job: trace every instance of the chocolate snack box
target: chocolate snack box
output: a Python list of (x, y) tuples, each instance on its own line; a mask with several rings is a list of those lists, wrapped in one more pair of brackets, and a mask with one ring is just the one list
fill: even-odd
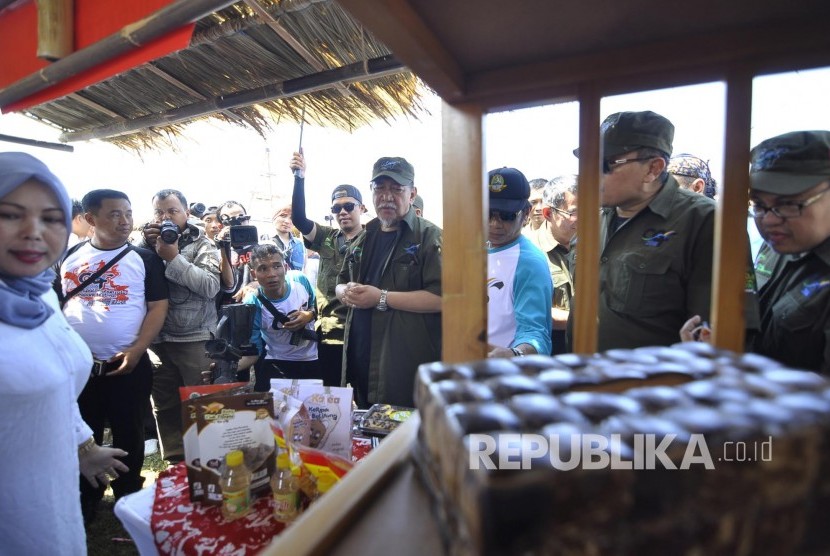
[(830, 420), (830, 383), (815, 373), (788, 369), (765, 357), (721, 351), (704, 344), (609, 351), (598, 355), (533, 356), (455, 364), (432, 363), (420, 366), (415, 395), (422, 422), (415, 456), (445, 529), (445, 541), (449, 554), (654, 555), (733, 555), (792, 554), (811, 542), (811, 550), (826, 546), (827, 493), (830, 482), (828, 447)]

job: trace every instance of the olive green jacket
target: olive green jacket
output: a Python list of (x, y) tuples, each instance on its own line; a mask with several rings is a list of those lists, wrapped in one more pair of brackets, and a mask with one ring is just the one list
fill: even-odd
[[(416, 372), (419, 364), (441, 360), (441, 313), (415, 313), (390, 308), (386, 311), (373, 310), (368, 396), (369, 403), (386, 403), (414, 408), (413, 394)], [(379, 287), (393, 292), (425, 290), (441, 296), (441, 272), (442, 230), (427, 220), (416, 216), (411, 209), (402, 221), (391, 255), (384, 264)], [(380, 222), (376, 217), (366, 225), (365, 233), (351, 242), (346, 253), (346, 260), (339, 277), (339, 283), (355, 282), (363, 283), (367, 269), (362, 265), (365, 249), (371, 249), (375, 238), (380, 231)], [(353, 309), (349, 309), (346, 321), (343, 376), (345, 382), (346, 362)]]

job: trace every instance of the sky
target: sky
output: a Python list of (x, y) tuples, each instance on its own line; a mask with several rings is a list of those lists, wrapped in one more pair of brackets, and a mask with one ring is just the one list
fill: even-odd
[[(260, 222), (260, 233), (270, 232), (271, 197), (290, 196), (293, 179), (287, 165), (291, 154), (298, 146), (300, 127), (294, 122), (280, 124), (264, 139), (255, 132), (227, 124), (200, 122), (190, 125), (176, 152), (147, 151), (138, 155), (99, 141), (76, 142), (74, 154), (0, 141), (0, 151), (24, 151), (39, 157), (63, 180), (71, 195), (78, 198), (93, 188), (120, 189), (130, 195), (137, 223), (150, 219), (152, 194), (162, 188), (180, 189), (191, 203), (197, 201), (210, 205), (233, 199), (242, 203)], [(403, 156), (415, 166), (415, 183), (425, 202), (425, 216), (441, 226), (443, 222), (440, 99), (428, 95), (425, 103), (430, 113), (417, 120), (403, 119), (390, 125), (382, 121), (350, 133), (306, 124), (302, 142), (308, 168), (306, 176), (307, 215), (320, 223), (329, 213), (332, 189), (343, 182), (358, 186), (371, 212), (371, 201), (368, 186), (374, 161), (383, 156)], [(484, 119), (485, 168), (508, 166), (519, 168), (529, 179), (577, 173), (577, 160), (572, 153), (578, 142), (578, 104), (568, 103), (490, 114)], [(713, 175), (720, 184), (722, 173), (725, 87), (721, 82), (603, 98), (600, 117), (622, 110), (652, 110), (669, 118), (675, 125), (674, 153), (688, 152), (709, 161)], [(801, 129), (830, 129), (830, 68), (755, 78), (751, 144), (781, 133)], [(59, 131), (19, 115), (0, 115), (0, 133), (56, 143)]]

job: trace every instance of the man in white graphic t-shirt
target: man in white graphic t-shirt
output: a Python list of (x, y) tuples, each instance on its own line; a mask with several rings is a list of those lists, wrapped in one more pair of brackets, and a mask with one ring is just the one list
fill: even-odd
[[(89, 346), (95, 362), (90, 379), (78, 399), (81, 415), (90, 426), (97, 444), (102, 442), (105, 423), (112, 429), (114, 447), (129, 452), (122, 460), (130, 469), (111, 483), (116, 498), (141, 490), (144, 479), (140, 474), (144, 457), (144, 419), (150, 396), (153, 370), (146, 350), (163, 325), (168, 310), (168, 287), (161, 259), (153, 252), (131, 246), (128, 239), (133, 227), (132, 209), (127, 195), (120, 191), (101, 189), (88, 192), (82, 200), (85, 219), (95, 228), (92, 238), (71, 248), (61, 263), (58, 277), (64, 314), (68, 322)], [(95, 489), (81, 479), (81, 498), (85, 521), (90, 522), (104, 493), (103, 487)]]

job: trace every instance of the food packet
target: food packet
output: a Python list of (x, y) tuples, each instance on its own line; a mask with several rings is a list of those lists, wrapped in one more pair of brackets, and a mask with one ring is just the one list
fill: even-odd
[(201, 501), (204, 496), (204, 486), (199, 451), (198, 439), (197, 416), (196, 405), (191, 401), (200, 397), (224, 391), (245, 387), (247, 383), (241, 382), (237, 383), (230, 383), (179, 387), (182, 416), (182, 429), (184, 453), (184, 458), (186, 466), (189, 492), (191, 502)]
[(308, 412), (309, 420), (310, 440), (309, 447), (336, 454), (346, 459), (350, 459), (352, 448), (351, 440), (352, 406), (353, 390), (347, 387), (332, 387), (317, 385), (299, 384), (299, 397)]
[(230, 394), (222, 393), (194, 400), (196, 405), (199, 447), (203, 471), (205, 492), (203, 502), (217, 506), (223, 501), (219, 485), (226, 454), (234, 449), (243, 451), (245, 464), (252, 473), (251, 491), (253, 495), (270, 493), (270, 478), (274, 474), (276, 459), (274, 438), (270, 425), (274, 418), (272, 393), (268, 392), (253, 392), (247, 391)]

